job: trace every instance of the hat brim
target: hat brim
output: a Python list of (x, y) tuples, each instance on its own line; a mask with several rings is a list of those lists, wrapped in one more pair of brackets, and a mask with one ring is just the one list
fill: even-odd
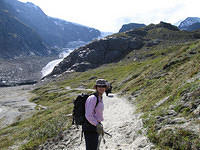
[(108, 87), (107, 85), (93, 85), (95, 86), (92, 88), (96, 89), (97, 87), (98, 86), (105, 86), (106, 90)]

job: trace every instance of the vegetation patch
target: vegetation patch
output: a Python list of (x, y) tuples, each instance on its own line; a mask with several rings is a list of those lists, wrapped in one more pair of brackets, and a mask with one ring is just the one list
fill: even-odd
[[(62, 78), (37, 88), (33, 92), (36, 96), (31, 99), (32, 102), (38, 104), (36, 113), (30, 118), (16, 123), (0, 131), (0, 146), (3, 150), (14, 144), (26, 141), (25, 144), (20, 147), (20, 149), (33, 149), (44, 142), (48, 139), (53, 137), (65, 130), (71, 125), (71, 118), (68, 116), (72, 111), (73, 106), (72, 101), (79, 93), (86, 92), (74, 88), (93, 88), (95, 82), (97, 78), (104, 78), (111, 82), (113, 87), (113, 92), (117, 92), (125, 96), (129, 96), (131, 101), (132, 97), (136, 98), (137, 106), (137, 111), (143, 113), (144, 126), (147, 128), (147, 134), (150, 140), (156, 145), (158, 149), (199, 149), (199, 132), (196, 133), (186, 128), (176, 128), (175, 125), (184, 125), (191, 117), (196, 125), (199, 123), (193, 113), (198, 103), (200, 82), (199, 78), (195, 78), (200, 71), (200, 41), (189, 42), (191, 43), (164, 46), (160, 45), (152, 47), (151, 51), (143, 49), (137, 52), (133, 51), (128, 56), (118, 63), (113, 63), (104, 65), (98, 68), (89, 70), (85, 72), (74, 72), (62, 77)], [(155, 108), (155, 105), (168, 96), (167, 100), (166, 100)], [(150, 53), (155, 55), (146, 58), (142, 57)], [(163, 128), (169, 124), (172, 128), (168, 129)], [(166, 64), (170, 64), (170, 62), (176, 62), (165, 68)], [(140, 59), (133, 61), (136, 56), (142, 59)], [(40, 108), (40, 105), (47, 108)]]
[(165, 129), (167, 130), (163, 130), (158, 134), (153, 137), (154, 143), (156, 143), (160, 148), (165, 149), (182, 150), (198, 150), (200, 147), (199, 140), (200, 142), (200, 137), (194, 133), (188, 130), (182, 129)]

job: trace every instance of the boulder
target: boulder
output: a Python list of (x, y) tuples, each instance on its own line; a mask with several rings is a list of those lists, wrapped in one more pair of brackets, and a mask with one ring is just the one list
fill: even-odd
[(179, 118), (169, 119), (167, 120), (167, 124), (181, 124), (187, 122), (187, 120), (186, 119), (182, 117), (183, 118)]
[(177, 114), (177, 112), (173, 110), (167, 110), (167, 115), (172, 116), (176, 116)]
[(170, 96), (168, 96), (166, 97), (160, 101), (155, 104), (154, 108), (156, 108), (160, 106), (168, 100)]
[(193, 112), (194, 115), (198, 117), (200, 116), (200, 104)]

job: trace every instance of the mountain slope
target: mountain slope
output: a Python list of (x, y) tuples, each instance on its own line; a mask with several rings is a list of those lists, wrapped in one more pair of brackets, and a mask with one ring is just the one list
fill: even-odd
[(182, 21), (178, 27), (180, 28), (178, 29), (185, 30), (191, 31), (191, 27), (189, 27), (195, 23), (200, 23), (200, 18), (196, 17), (189, 17), (187, 18), (183, 21)]
[(177, 27), (167, 23), (161, 22), (160, 24), (154, 25), (153, 24), (143, 28), (133, 30), (112, 35), (107, 37), (103, 39), (97, 40), (84, 46), (79, 48), (74, 51), (67, 57), (57, 66), (55, 67), (53, 71), (49, 76), (56, 75), (60, 74), (66, 71), (83, 71), (100, 66), (101, 65), (113, 62), (119, 61), (130, 52), (134, 50), (138, 50), (144, 47), (151, 47), (155, 45), (162, 44), (164, 45), (168, 43), (179, 43), (194, 40), (200, 38), (200, 33), (191, 33), (183, 31), (180, 31)]
[(192, 31), (199, 30), (200, 28), (200, 22), (196, 22), (198, 23), (195, 23), (187, 27), (187, 31)]
[(12, 8), (6, 7), (2, 0), (0, 3), (1, 6), (0, 11), (0, 27), (1, 25), (0, 32), (0, 52), (1, 50), (0, 57), (3, 58), (12, 58), (22, 56), (37, 55), (42, 56), (49, 55), (49, 51), (45, 44), (44, 44), (39, 36), (30, 28), (21, 22), (16, 18), (9, 13), (12, 11)]
[[(79, 93), (86, 92), (83, 89), (93, 88), (96, 79), (100, 78), (104, 78), (111, 82), (113, 87), (113, 92), (119, 93), (127, 98), (132, 104), (137, 106), (137, 112), (141, 114), (144, 125), (147, 131), (147, 135), (151, 142), (155, 143), (155, 148), (160, 149), (176, 149), (199, 150), (200, 132), (199, 134), (200, 98), (200, 41), (194, 38), (194, 33), (186, 32), (181, 32), (172, 26), (167, 26), (170, 24), (161, 24), (157, 25), (152, 25), (148, 27), (151, 35), (153, 35), (152, 40), (158, 37), (166, 40), (150, 47), (146, 45), (139, 50), (134, 50), (130, 52), (118, 62), (103, 65), (97, 68), (82, 72), (70, 72), (52, 80), (48, 80), (34, 90), (35, 97), (30, 100), (37, 104), (36, 112), (33, 117), (23, 121), (19, 121), (7, 127), (0, 130), (0, 147), (4, 150), (11, 146), (19, 147), (22, 149), (36, 149), (47, 140), (52, 141), (54, 145), (63, 139), (63, 131), (70, 133), (68, 130), (71, 125), (71, 118), (69, 114), (72, 112), (73, 100)], [(137, 32), (142, 33), (140, 29), (130, 33), (132, 35)], [(127, 36), (124, 34), (117, 34), (113, 36)], [(41, 105), (46, 106), (47, 109), (43, 109)], [(128, 139), (134, 143), (134, 138)], [(152, 32), (152, 29), (156, 30), (158, 32)], [(131, 135), (127, 133), (124, 137)], [(163, 26), (172, 29), (163, 28)], [(140, 130), (138, 134), (142, 132)]]
[(13, 7), (14, 11), (12, 13), (13, 16), (15, 16), (25, 24), (34, 29), (48, 45), (53, 46), (64, 47), (66, 46), (68, 42), (77, 41), (83, 41), (87, 42), (91, 40), (100, 36), (100, 31), (99, 31), (95, 29), (69, 22), (63, 20), (50, 17), (45, 14), (39, 7), (34, 5), (34, 4), (29, 2), (25, 3), (20, 2), (16, 0), (6, 0), (6, 3)]

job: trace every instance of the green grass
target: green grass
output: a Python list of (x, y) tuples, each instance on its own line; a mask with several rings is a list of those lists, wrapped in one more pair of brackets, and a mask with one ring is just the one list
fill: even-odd
[(160, 147), (163, 149), (183, 150), (196, 150), (200, 147), (198, 139), (198, 135), (190, 131), (182, 129), (177, 129), (171, 130), (173, 129), (168, 129), (160, 132), (160, 134), (153, 136), (154, 143), (155, 143)]
[[(111, 82), (113, 87), (114, 92), (117, 92), (125, 96), (134, 96), (135, 92), (140, 92), (140, 95), (136, 98), (137, 104), (137, 111), (143, 113), (144, 125), (147, 128), (148, 136), (152, 142), (156, 145), (158, 149), (181, 149), (180, 146), (186, 149), (189, 146), (198, 147), (199, 136), (190, 131), (182, 129), (176, 129), (175, 131), (167, 130), (158, 134), (156, 127), (156, 116), (165, 116), (167, 108), (171, 105), (175, 105), (175, 111), (181, 116), (188, 118), (193, 117), (188, 109), (183, 109), (177, 104), (181, 97), (181, 93), (185, 91), (195, 92), (195, 91), (200, 84), (199, 80), (189, 83), (185, 82), (190, 79), (200, 72), (200, 41), (195, 41), (190, 43), (165, 46), (161, 45), (155, 46), (150, 50), (141, 49), (140, 51), (132, 52), (123, 60), (117, 63), (106, 64), (98, 68), (89, 70), (85, 72), (79, 72), (71, 73), (64, 79), (53, 82), (38, 88), (32, 92), (37, 95), (30, 100), (38, 104), (37, 111), (31, 118), (15, 123), (0, 131), (0, 148), (5, 149), (12, 145), (25, 141), (25, 144), (20, 147), (20, 149), (33, 149), (44, 142), (49, 138), (56, 136), (60, 132), (68, 128), (71, 123), (71, 119), (66, 115), (72, 112), (72, 101), (80, 91), (74, 90), (67, 91), (65, 88), (69, 86), (72, 88), (83, 87), (92, 89), (97, 78), (104, 78)], [(139, 56), (144, 56), (148, 54), (153, 54), (152, 56), (147, 58), (136, 61), (132, 59), (136, 54)], [(168, 100), (157, 108), (154, 109), (155, 104), (167, 96), (169, 96)], [(45, 106), (49, 109), (44, 110), (39, 107), (39, 105)], [(196, 54), (191, 54), (190, 51), (196, 51)], [(189, 143), (188, 139), (192, 139), (192, 144)], [(163, 67), (167, 65), (169, 66), (167, 68)], [(166, 139), (170, 136), (170, 140)], [(194, 96), (193, 99), (198, 98)]]
[[(83, 85), (91, 88), (95, 81), (96, 80), (88, 80), (92, 77), (105, 78), (113, 83), (114, 91), (119, 92), (125, 95), (133, 95), (137, 91), (141, 91), (141, 93), (137, 98), (137, 112), (144, 112), (143, 118), (148, 121), (145, 122), (145, 126), (148, 131), (148, 136), (152, 142), (156, 144), (158, 149), (187, 149), (189, 145), (193, 148), (199, 148), (198, 142), (200, 138), (197, 133), (182, 129), (177, 129), (170, 137), (175, 138), (172, 140), (167, 140), (168, 136), (168, 131), (164, 131), (158, 135), (156, 127), (156, 116), (166, 116), (166, 111), (170, 105), (175, 105), (179, 101), (181, 97), (181, 93), (186, 90), (191, 89), (187, 92), (193, 92), (200, 84), (199, 79), (191, 83), (185, 82), (190, 79), (196, 75), (200, 70), (200, 42), (191, 42), (193, 43), (182, 44), (162, 49), (159, 47), (155, 47), (149, 52), (145, 52), (145, 51), (141, 54), (154, 53), (154, 56), (138, 62), (139, 61), (134, 62), (127, 59), (116, 64), (105, 65), (97, 69), (92, 70), (82, 73), (75, 73), (76, 78), (62, 82), (61, 85), (71, 85), (78, 86)], [(175, 108), (180, 117), (191, 118), (192, 114), (190, 113), (189, 108), (185, 108), (181, 111), (177, 104)], [(169, 96), (168, 100), (156, 109), (154, 109), (155, 104), (167, 96)], [(196, 54), (190, 54), (191, 51), (196, 51)], [(188, 140), (190, 137), (192, 145)], [(129, 54), (129, 56), (134, 56), (134, 54)], [(167, 65), (169, 66), (167, 68), (163, 67)]]
[[(37, 104), (38, 104), (37, 110), (38, 109), (34, 115), (32, 117), (22, 121), (14, 123), (7, 127), (1, 130), (0, 131), (0, 144), (1, 150), (7, 149), (10, 146), (25, 141), (26, 144), (25, 144), (18, 149), (26, 149), (26, 150), (30, 149), (34, 149), (39, 145), (46, 141), (47, 139), (55, 136), (59, 133), (71, 126), (71, 117), (66, 116), (72, 112), (73, 103), (72, 105), (72, 99), (74, 99), (75, 95), (81, 91), (72, 91), (74, 92), (68, 91), (69, 92), (62, 90), (64, 89), (59, 89), (59, 87), (56, 88), (57, 92), (50, 92), (54, 88), (55, 90), (55, 85), (53, 85), (53, 84), (46, 87), (41, 87), (33, 91), (37, 96), (32, 98), (31, 101), (36, 103)], [(47, 109), (42, 109), (38, 106), (40, 105), (47, 106)], [(74, 96), (70, 95), (74, 94)]]

